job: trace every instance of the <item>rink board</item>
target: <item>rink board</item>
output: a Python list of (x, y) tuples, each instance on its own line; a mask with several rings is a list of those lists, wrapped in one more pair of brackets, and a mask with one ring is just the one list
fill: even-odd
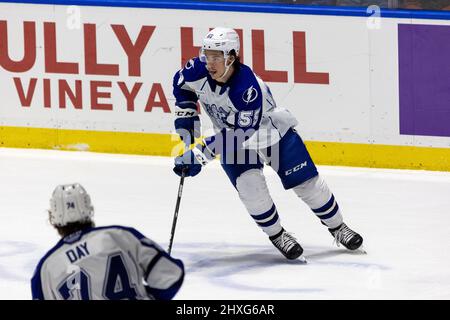
[[(131, 7), (107, 7), (97, 0), (98, 6), (77, 6), (0, 3), (0, 38), (7, 45), (0, 48), (0, 81), (2, 92), (0, 107), (0, 146), (158, 155), (174, 155), (178, 139), (173, 133), (173, 115), (172, 76), (188, 58), (196, 55), (203, 35), (213, 26), (222, 25), (235, 28), (242, 36), (242, 59), (269, 84), (278, 105), (288, 108), (299, 120), (298, 129), (317, 163), (359, 166), (440, 170), (450, 170), (450, 69), (446, 62), (450, 52), (450, 14), (409, 14), (405, 11), (381, 11), (381, 16), (363, 17), (364, 10), (351, 9), (328, 15), (317, 9), (311, 13), (275, 10), (284, 6), (272, 6), (264, 12), (224, 11), (240, 7), (228, 5), (211, 12), (207, 5), (200, 10), (196, 6), (173, 8), (130, 8), (136, 4), (125, 2)], [(211, 128), (209, 120), (202, 116), (205, 130)]]

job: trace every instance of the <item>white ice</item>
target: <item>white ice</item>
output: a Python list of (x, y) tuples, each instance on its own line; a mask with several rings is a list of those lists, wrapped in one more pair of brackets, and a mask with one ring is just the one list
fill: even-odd
[[(304, 248), (308, 265), (288, 261), (277, 251), (249, 216), (219, 164), (212, 162), (196, 178), (186, 178), (172, 254), (184, 261), (186, 269), (185, 281), (176, 299), (434, 299), (450, 299), (450, 173), (320, 166), (319, 170), (336, 196), (347, 224), (363, 235), (366, 254), (357, 254), (335, 246), (327, 230), (307, 207), (292, 192), (284, 190), (276, 174), (269, 167), (265, 170), (269, 187), (285, 228), (296, 236)], [(47, 221), (48, 200), (56, 184), (78, 182), (82, 183), (91, 195), (96, 211), (96, 225), (120, 224), (134, 227), (166, 248), (169, 241), (179, 178), (172, 173), (172, 158), (99, 154), (94, 153), (12, 149), (0, 148), (0, 299), (31, 299), (30, 280), (37, 261), (58, 241), (58, 236)]]

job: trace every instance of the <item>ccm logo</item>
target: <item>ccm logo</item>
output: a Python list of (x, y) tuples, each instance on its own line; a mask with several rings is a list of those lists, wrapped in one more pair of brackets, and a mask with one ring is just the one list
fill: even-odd
[(175, 115), (179, 117), (186, 117), (195, 116), (196, 114), (196, 112), (194, 111), (178, 111), (174, 113), (176, 114)]
[(307, 161), (304, 162), (298, 165), (293, 168), (286, 171), (285, 170), (285, 175), (287, 176), (293, 173), (294, 172), (301, 170), (303, 167), (307, 166)]

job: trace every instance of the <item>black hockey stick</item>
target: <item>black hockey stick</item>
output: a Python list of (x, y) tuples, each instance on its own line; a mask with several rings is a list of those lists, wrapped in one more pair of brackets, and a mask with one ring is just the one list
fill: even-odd
[(185, 167), (182, 171), (178, 190), (177, 199), (174, 215), (173, 220), (171, 232), (171, 236), (169, 245), (168, 250), (169, 255), (171, 254), (171, 250), (172, 248), (175, 231), (178, 215), (181, 199), (186, 171)]

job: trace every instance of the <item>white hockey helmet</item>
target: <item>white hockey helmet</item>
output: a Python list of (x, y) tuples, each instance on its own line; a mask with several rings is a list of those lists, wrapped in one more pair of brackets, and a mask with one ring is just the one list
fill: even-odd
[(237, 57), (239, 54), (240, 46), (239, 35), (234, 29), (221, 27), (217, 27), (212, 30), (207, 34), (203, 40), (202, 49), (201, 48), (200, 58), (204, 61), (204, 50), (213, 50), (222, 51), (225, 59), (228, 58), (230, 51), (234, 50)]
[(89, 222), (94, 213), (94, 207), (92, 206), (90, 197), (82, 186), (78, 183), (73, 184), (59, 185), (55, 189), (50, 200), (49, 218), (50, 222), (53, 226), (63, 227), (70, 223), (79, 222)]

